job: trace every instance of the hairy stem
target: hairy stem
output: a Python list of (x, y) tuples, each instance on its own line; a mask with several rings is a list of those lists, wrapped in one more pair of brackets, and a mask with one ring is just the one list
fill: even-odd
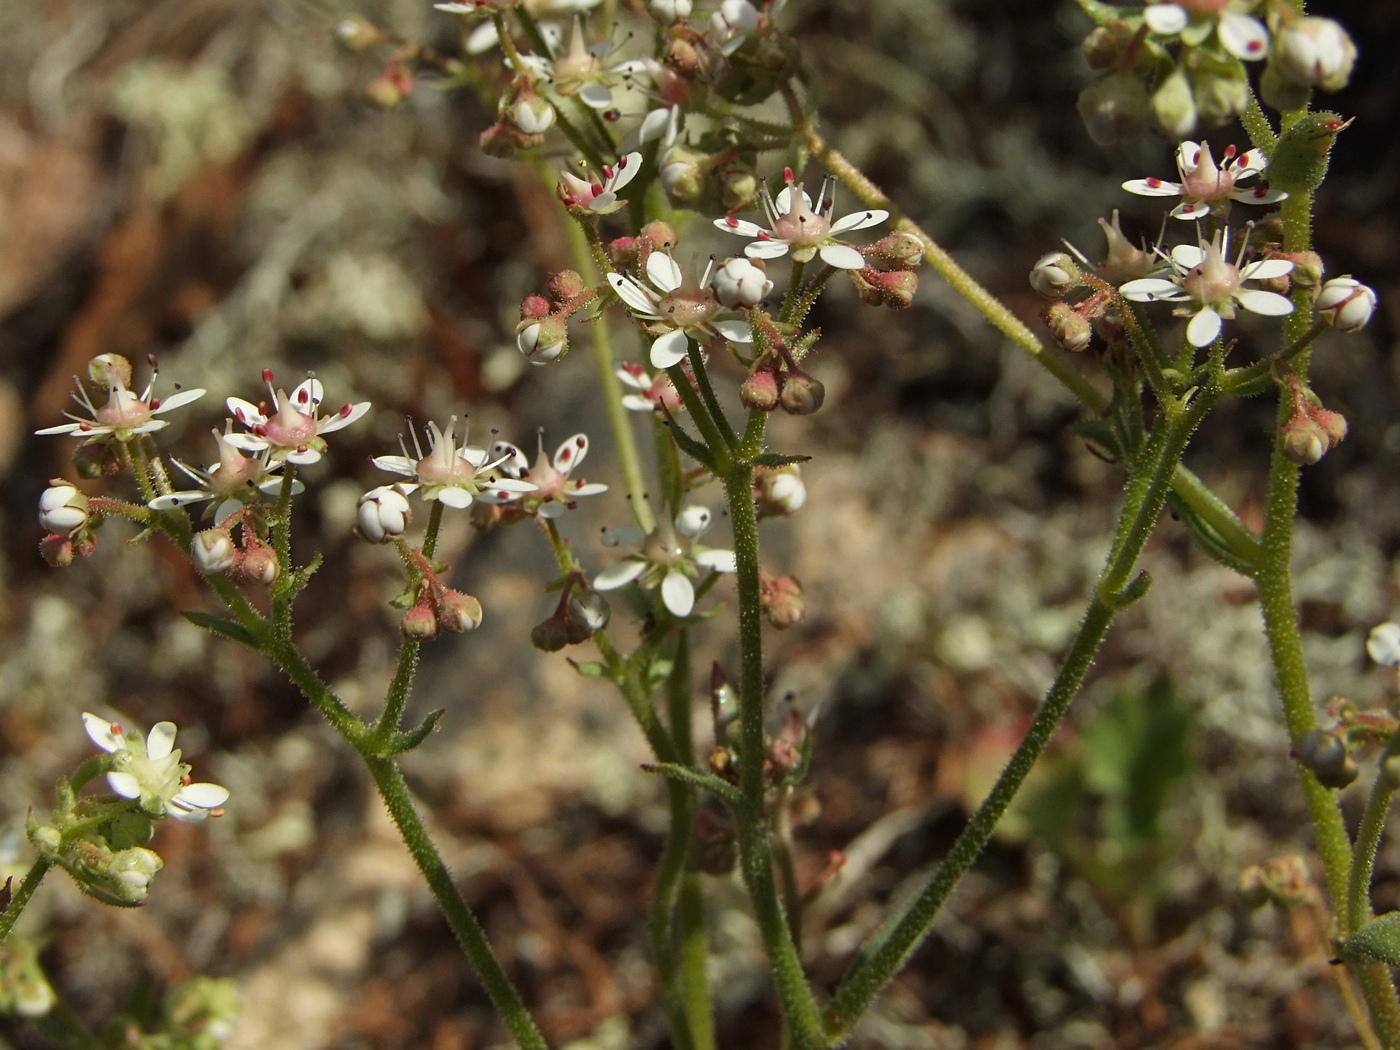
[(4, 942), (12, 930), (16, 922), (52, 865), (52, 861), (42, 855), (33, 864), (18, 887), (12, 891), (11, 899), (0, 917), (0, 943)]

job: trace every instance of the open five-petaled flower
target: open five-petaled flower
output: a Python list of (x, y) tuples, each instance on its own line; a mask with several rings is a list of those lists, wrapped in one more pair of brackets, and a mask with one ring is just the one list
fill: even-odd
[(412, 484), (401, 484), (397, 487), (406, 495), (421, 487), (421, 499), (435, 501), (454, 509), (466, 509), (477, 497), (489, 502), (506, 502), (514, 495), (537, 491), (534, 484), (508, 476), (498, 468), (509, 458), (506, 454), (491, 459), (484, 448), (467, 444), (465, 426), (462, 443), (458, 446), (454, 437), (456, 419), (454, 415), (444, 431), (433, 422), (428, 423), (428, 451), (424, 453), (417, 434), (413, 433), (413, 456), (400, 438), (403, 455), (378, 456), (373, 461), (376, 467), (414, 479)]
[(314, 377), (307, 378), (288, 395), (284, 390), (272, 388), (272, 372), (264, 371), (264, 379), (268, 384), (275, 412), (266, 403), (256, 406), (240, 398), (228, 397), (227, 407), (237, 421), (249, 429), (245, 432), (232, 434), (222, 439), (235, 448), (254, 453), (269, 452), (273, 463), (287, 462), (296, 465), (308, 465), (320, 460), (328, 447), (322, 436), (339, 430), (362, 418), (369, 410), (370, 402), (347, 404), (333, 414), (317, 417), (323, 398), (323, 385)]
[(109, 722), (91, 713), (82, 716), (86, 731), (95, 745), (112, 756), (107, 781), (113, 792), (121, 797), (138, 800), (142, 811), (153, 817), (169, 816), (182, 821), (197, 822), (217, 813), (229, 796), (229, 790), (215, 783), (190, 783), (190, 767), (180, 761), (182, 753), (173, 747), (177, 730), (173, 722), (158, 722), (143, 740), (140, 733)]
[[(148, 504), (152, 509), (164, 510), (206, 501), (216, 501), (211, 509), (215, 525), (221, 524), (240, 507), (258, 502), (262, 494), (277, 493), (284, 481), (277, 472), (280, 465), (272, 464), (270, 449), (247, 457), (230, 441), (232, 421), (226, 421), (225, 432), (212, 431), (219, 448), (220, 461), (203, 470), (172, 458), (174, 465), (196, 482), (199, 488), (172, 492), (158, 496)], [(305, 490), (301, 481), (293, 479), (293, 494)]]
[(618, 199), (617, 192), (630, 183), (640, 169), (642, 158), (641, 152), (633, 152), (620, 157), (615, 165), (605, 165), (602, 170), (601, 178), (585, 170), (586, 179), (580, 178), (567, 171), (562, 172), (556, 191), (562, 203), (567, 207), (595, 214), (609, 214), (620, 209), (626, 202)]
[(689, 506), (682, 509), (673, 522), (662, 521), (649, 535), (630, 525), (610, 530), (604, 534), (603, 541), (608, 546), (635, 546), (638, 551), (601, 572), (594, 580), (594, 589), (602, 591), (617, 589), (634, 580), (647, 589), (659, 588), (665, 608), (676, 617), (687, 617), (694, 608), (695, 589), (691, 579), (699, 577), (702, 567), (721, 573), (736, 571), (734, 551), (702, 547), (696, 541), (710, 523), (712, 513), (705, 507)]
[(866, 266), (864, 258), (859, 250), (836, 239), (836, 235), (874, 226), (888, 219), (888, 212), (878, 209), (869, 209), (834, 220), (834, 178), (826, 177), (816, 203), (804, 192), (801, 183), (795, 183), (792, 169), (784, 169), (785, 186), (774, 199), (764, 184), (761, 199), (769, 225), (767, 229), (755, 223), (732, 216), (714, 220), (716, 228), (755, 239), (745, 249), (745, 254), (751, 258), (771, 259), (791, 253), (795, 261), (805, 263), (817, 255), (830, 266), (840, 269), (855, 270)]
[(1236, 156), (1234, 146), (1226, 147), (1223, 167), (1216, 166), (1208, 143), (1188, 141), (1180, 142), (1176, 160), (1181, 182), (1177, 183), (1152, 177), (1124, 182), (1123, 188), (1138, 195), (1183, 198), (1170, 214), (1181, 219), (1198, 220), (1210, 214), (1213, 208), (1231, 200), (1251, 204), (1271, 204), (1286, 198), (1287, 194), (1262, 185), (1239, 187), (1238, 182), (1262, 173), (1268, 161), (1261, 150), (1250, 150)]
[(510, 478), (527, 481), (534, 487), (532, 491), (517, 493), (496, 488), (488, 491), (483, 498), (496, 502), (517, 502), (522, 509), (543, 518), (555, 518), (574, 507), (576, 498), (600, 494), (606, 491), (608, 486), (570, 477), (587, 455), (589, 440), (585, 434), (579, 433), (566, 440), (556, 451), (552, 461), (546, 456), (541, 433), (535, 466), (531, 467), (528, 459), (518, 447), (505, 441), (495, 442), (490, 456), (497, 461), (501, 472)]
[(126, 358), (113, 354), (104, 354), (93, 359), (89, 366), (89, 376), (107, 388), (109, 399), (101, 406), (95, 406), (80, 382), (74, 400), (87, 411), (87, 418), (64, 412), (72, 422), (38, 430), (37, 435), (72, 435), (92, 440), (108, 438), (125, 441), (137, 435), (153, 432), (168, 425), (168, 421), (156, 417), (195, 400), (206, 392), (202, 389), (179, 390), (164, 400), (153, 398), (154, 374), (143, 393), (138, 395), (130, 389), (131, 367)]
[(691, 339), (702, 343), (720, 338), (737, 343), (751, 343), (752, 335), (748, 324), (740, 320), (715, 320), (723, 309), (710, 286), (715, 266), (713, 258), (698, 280), (663, 252), (651, 252), (645, 264), (648, 285), (614, 272), (608, 275), (608, 282), (629, 309), (656, 337), (650, 351), (651, 364), (657, 368), (668, 368), (681, 362), (689, 352)]

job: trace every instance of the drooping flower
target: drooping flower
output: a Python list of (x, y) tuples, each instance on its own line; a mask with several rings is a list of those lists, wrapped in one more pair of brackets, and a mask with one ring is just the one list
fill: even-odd
[(1368, 323), (1377, 305), (1377, 296), (1374, 290), (1349, 276), (1341, 276), (1328, 281), (1323, 285), (1314, 302), (1314, 307), (1319, 316), (1328, 324), (1345, 333), (1356, 333)]
[(340, 430), (361, 418), (370, 410), (369, 401), (346, 405), (333, 414), (316, 417), (323, 398), (323, 386), (314, 376), (305, 380), (288, 395), (284, 390), (272, 388), (272, 372), (265, 369), (264, 374), (276, 411), (269, 417), (267, 403), (256, 406), (240, 398), (228, 397), (227, 406), (235, 420), (248, 428), (247, 432), (229, 434), (220, 440), (233, 448), (254, 453), (268, 452), (271, 464), (286, 462), (296, 465), (309, 465), (320, 460), (328, 447), (322, 436)]
[(414, 455), (410, 455), (401, 437), (402, 456), (389, 455), (373, 458), (376, 467), (414, 479), (412, 484), (401, 484), (397, 487), (406, 495), (421, 488), (421, 499), (428, 501), (435, 500), (452, 509), (465, 509), (488, 489), (496, 493), (525, 493), (535, 491), (536, 485), (507, 476), (498, 469), (507, 457), (491, 458), (483, 448), (467, 444), (465, 426), (461, 445), (457, 445), (454, 438), (456, 419), (454, 415), (444, 431), (430, 420), (427, 431), (429, 450), (424, 454), (417, 433), (413, 433)]
[(717, 572), (735, 572), (736, 568), (734, 551), (703, 547), (695, 542), (711, 522), (711, 512), (705, 507), (692, 505), (681, 509), (674, 522), (662, 521), (649, 535), (630, 525), (611, 530), (604, 534), (603, 541), (607, 546), (634, 546), (639, 550), (598, 574), (593, 583), (594, 589), (604, 591), (616, 589), (634, 581), (647, 590), (660, 588), (663, 605), (676, 617), (687, 617), (694, 608), (695, 592), (692, 580), (699, 577), (702, 567)]
[(715, 320), (723, 309), (710, 286), (714, 268), (713, 258), (698, 280), (665, 253), (657, 251), (648, 256), (645, 267), (649, 285), (613, 272), (607, 275), (609, 284), (632, 313), (657, 337), (650, 347), (650, 361), (655, 368), (663, 369), (678, 364), (690, 351), (691, 339), (701, 343), (722, 339), (738, 343), (751, 343), (752, 335), (748, 323), (738, 320)]
[(399, 486), (380, 486), (367, 492), (360, 497), (357, 504), (357, 525), (360, 536), (372, 543), (381, 544), (403, 534), (411, 517), (411, 508)]
[(38, 430), (35, 435), (74, 435), (92, 440), (107, 438), (125, 442), (134, 436), (153, 432), (168, 425), (168, 420), (153, 418), (198, 399), (206, 392), (201, 388), (177, 391), (163, 401), (152, 396), (156, 376), (154, 372), (144, 392), (138, 395), (129, 388), (132, 373), (130, 363), (119, 354), (103, 354), (90, 361), (88, 372), (91, 379), (107, 388), (108, 400), (100, 407), (94, 406), (82, 384), (75, 379), (77, 391), (73, 399), (87, 411), (87, 418), (64, 412), (72, 422)]
[(173, 722), (158, 722), (143, 740), (140, 733), (109, 722), (91, 713), (82, 713), (86, 733), (97, 747), (112, 755), (112, 769), (106, 776), (112, 791), (121, 797), (138, 800), (143, 811), (153, 817), (169, 816), (181, 821), (197, 822), (219, 813), (219, 808), (230, 797), (227, 788), (211, 783), (191, 783), (189, 775), (191, 767), (181, 762), (181, 752), (173, 747), (177, 730)]
[(544, 518), (556, 518), (576, 506), (576, 498), (604, 493), (609, 486), (570, 477), (587, 455), (589, 440), (585, 434), (579, 433), (566, 440), (556, 451), (552, 461), (546, 456), (541, 433), (535, 466), (531, 467), (528, 459), (518, 447), (503, 441), (494, 442), (490, 456), (498, 461), (500, 471), (508, 477), (530, 482), (534, 491), (519, 493), (497, 488), (486, 491), (481, 498), (488, 501), (517, 503), (524, 512)]
[(608, 214), (618, 210), (627, 202), (618, 199), (617, 192), (630, 183), (640, 169), (643, 156), (638, 152), (632, 152), (620, 158), (615, 165), (604, 165), (601, 178), (586, 170), (587, 179), (581, 179), (566, 170), (562, 172), (556, 190), (559, 197), (566, 207), (577, 208), (596, 214)]
[(1227, 147), (1224, 154), (1225, 164), (1223, 168), (1216, 167), (1208, 143), (1188, 141), (1180, 143), (1176, 157), (1181, 183), (1154, 178), (1130, 180), (1122, 184), (1124, 189), (1142, 196), (1181, 197), (1182, 201), (1169, 214), (1180, 219), (1198, 220), (1210, 214), (1213, 208), (1231, 200), (1251, 204), (1271, 204), (1286, 198), (1288, 194), (1264, 186), (1238, 187), (1239, 182), (1263, 172), (1268, 161), (1261, 150), (1250, 150), (1237, 156), (1234, 146)]
[[(211, 509), (215, 524), (220, 525), (239, 508), (259, 501), (261, 495), (277, 493), (284, 481), (278, 472), (280, 464), (271, 463), (271, 449), (246, 457), (231, 440), (232, 421), (227, 421), (224, 433), (212, 431), (219, 448), (220, 461), (202, 470), (172, 458), (174, 465), (196, 482), (199, 488), (174, 492), (156, 497), (147, 504), (154, 510), (164, 510), (206, 501), (217, 501)], [(303, 482), (293, 479), (293, 494), (304, 492)]]
[(1193, 0), (1187, 3), (1156, 3), (1147, 5), (1143, 12), (1144, 20), (1149, 30), (1160, 36), (1178, 37), (1189, 46), (1199, 46), (1214, 32), (1225, 50), (1243, 60), (1257, 60), (1267, 56), (1269, 40), (1268, 29), (1259, 20), (1234, 9), (1226, 0)]
[(41, 495), (39, 502), (39, 523), (49, 533), (70, 537), (89, 521), (88, 500), (74, 485), (60, 479), (52, 479), (48, 487)]
[(1384, 622), (1373, 628), (1369, 633), (1366, 645), (1367, 651), (1372, 660), (1383, 666), (1395, 668), (1400, 666), (1400, 625), (1393, 622)]
[(784, 177), (786, 184), (774, 200), (765, 183), (760, 195), (770, 228), (731, 216), (714, 220), (716, 228), (755, 239), (745, 249), (745, 254), (752, 258), (771, 259), (791, 253), (795, 261), (804, 263), (819, 255), (824, 262), (839, 269), (859, 269), (865, 266), (865, 259), (858, 249), (836, 239), (836, 235), (874, 226), (888, 219), (888, 212), (878, 209), (868, 209), (833, 221), (835, 180), (829, 176), (824, 180), (821, 192), (815, 205), (799, 183), (795, 183), (792, 169), (785, 169)]
[(674, 414), (683, 410), (684, 404), (666, 372), (660, 371), (654, 376), (649, 375), (641, 364), (633, 362), (623, 362), (615, 373), (620, 382), (638, 393), (623, 394), (620, 402), (629, 410), (643, 412), (669, 411)]
[(1228, 243), (1219, 232), (1208, 246), (1177, 245), (1168, 256), (1174, 272), (1168, 278), (1150, 277), (1127, 282), (1119, 290), (1128, 299), (1139, 302), (1168, 301), (1196, 304), (1177, 308), (1176, 315), (1191, 317), (1186, 334), (1189, 342), (1196, 347), (1207, 347), (1219, 336), (1223, 319), (1233, 319), (1237, 306), (1267, 316), (1281, 316), (1292, 312), (1293, 304), (1286, 296), (1260, 289), (1242, 287), (1243, 281), (1270, 279), (1284, 276), (1292, 271), (1294, 263), (1281, 259), (1268, 259), (1243, 265), (1243, 247), (1233, 264), (1225, 259)]

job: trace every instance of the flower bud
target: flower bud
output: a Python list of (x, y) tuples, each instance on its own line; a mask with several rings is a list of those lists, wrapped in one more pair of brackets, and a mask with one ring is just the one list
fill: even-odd
[(1271, 902), (1285, 909), (1316, 902), (1316, 891), (1303, 860), (1296, 856), (1286, 856), (1269, 860), (1260, 865), (1254, 865), (1241, 872), (1239, 883), (1241, 894), (1249, 905), (1258, 907)]
[(232, 537), (225, 528), (211, 528), (195, 533), (191, 543), (191, 558), (196, 568), (204, 575), (222, 574), (232, 567), (235, 561), (236, 550)]
[(868, 247), (861, 249), (867, 259), (874, 258), (900, 269), (911, 269), (918, 266), (922, 262), (925, 246), (923, 240), (916, 235), (906, 230), (896, 230)]
[(1306, 414), (1298, 413), (1282, 427), (1282, 453), (1292, 462), (1300, 466), (1314, 465), (1329, 451), (1330, 443), (1326, 431), (1316, 422)]
[(566, 322), (562, 318), (550, 316), (538, 321), (523, 320), (517, 329), (517, 346), (533, 365), (546, 365), (560, 358), (568, 349)]
[(1357, 48), (1343, 26), (1332, 19), (1306, 15), (1281, 28), (1275, 36), (1274, 55), (1280, 75), (1295, 84), (1334, 92), (1347, 85), (1357, 57)]
[(1358, 331), (1368, 323), (1377, 305), (1377, 294), (1369, 287), (1361, 284), (1349, 276), (1343, 276), (1326, 281), (1315, 301), (1314, 306), (1318, 314), (1325, 322), (1343, 332), (1352, 333)]
[(771, 625), (780, 630), (788, 629), (800, 622), (805, 613), (805, 603), (799, 583), (791, 576), (772, 577), (760, 571), (760, 603)]
[(1151, 102), (1146, 89), (1139, 79), (1128, 74), (1112, 73), (1090, 84), (1078, 96), (1077, 109), (1091, 138), (1100, 146), (1109, 146), (1139, 137), (1145, 129), (1151, 109)]
[(1307, 289), (1315, 289), (1320, 285), (1324, 270), (1324, 264), (1319, 254), (1313, 251), (1286, 252), (1273, 250), (1268, 253), (1268, 257), (1293, 262), (1295, 268), (1287, 275), (1291, 280), (1291, 286)]
[(132, 366), (126, 357), (113, 353), (107, 353), (92, 358), (89, 363), (88, 374), (91, 380), (100, 387), (107, 388), (114, 386), (130, 387), (132, 378)]
[(62, 835), (58, 828), (51, 826), (32, 823), (26, 832), (32, 845), (43, 854), (51, 857), (55, 855), (62, 845)]
[(692, 12), (692, 0), (649, 0), (648, 7), (649, 11), (659, 20), (666, 23), (672, 23), (686, 19)]
[(672, 225), (664, 220), (654, 220), (641, 227), (640, 234), (647, 239), (653, 249), (667, 250), (678, 245), (679, 237)]
[(881, 294), (881, 304), (891, 309), (903, 309), (911, 306), (918, 287), (918, 276), (914, 272), (906, 270), (894, 270), (880, 273), (877, 278), (877, 286)]
[(87, 498), (72, 485), (60, 479), (52, 479), (49, 488), (42, 493), (39, 502), (39, 522), (48, 533), (70, 536), (85, 524), (89, 519)]
[(569, 643), (567, 627), (557, 612), (531, 629), (531, 643), (537, 649), (544, 652), (556, 652), (566, 647)]
[(399, 62), (392, 62), (383, 73), (364, 88), (363, 95), (366, 101), (377, 108), (386, 110), (394, 108), (412, 93), (414, 88), (413, 78)]
[(776, 376), (766, 368), (752, 373), (745, 379), (740, 388), (740, 399), (745, 408), (770, 411), (777, 407), (779, 400), (779, 390)]
[(112, 442), (101, 441), (81, 444), (74, 450), (72, 460), (75, 470), (82, 479), (95, 480), (107, 477), (113, 477), (122, 472), (123, 467), (116, 454), (116, 448)]
[(1374, 662), (1386, 667), (1400, 667), (1400, 624), (1388, 622), (1377, 625), (1370, 631), (1366, 644), (1367, 653)]
[(1071, 352), (1080, 352), (1087, 348), (1092, 338), (1092, 326), (1089, 321), (1069, 305), (1062, 302), (1051, 303), (1041, 316), (1056, 342), (1064, 349)]
[(163, 861), (155, 852), (141, 847), (133, 847), (113, 853), (106, 866), (110, 881), (104, 880), (104, 888), (110, 889), (118, 898), (128, 903), (137, 903), (146, 900), (149, 886), (155, 875), (163, 866)]
[(1097, 26), (1081, 42), (1081, 51), (1091, 69), (1106, 70), (1114, 67), (1118, 62), (1122, 53), (1122, 45), (1117, 34), (1108, 26)]
[[(531, 295), (522, 300), (520, 311), (522, 320), (541, 320), (553, 313), (549, 302), (544, 296)], [(550, 278), (551, 282), (564, 275), (560, 274)], [(568, 274), (573, 271), (564, 271)]]
[(265, 585), (271, 585), (280, 575), (280, 567), (275, 552), (268, 548), (259, 546), (248, 550), (244, 553), (239, 569), (245, 577)]
[(550, 102), (531, 92), (521, 96), (507, 111), (506, 116), (512, 126), (524, 135), (533, 136), (542, 135), (554, 125), (556, 117), (555, 109)]
[(1063, 251), (1054, 251), (1041, 256), (1033, 266), (1029, 274), (1030, 285), (1039, 294), (1050, 299), (1057, 299), (1080, 282), (1080, 271), (1073, 258)]
[(360, 536), (372, 543), (380, 544), (403, 534), (411, 517), (410, 504), (401, 491), (393, 486), (382, 486), (371, 490), (360, 497), (357, 510), (357, 526)]
[(807, 495), (806, 489), (801, 477), (799, 465), (794, 463), (778, 468), (759, 468), (755, 473), (754, 488), (760, 517), (787, 516), (795, 513), (804, 506)]
[(568, 604), (568, 617), (570, 621), (583, 627), (589, 636), (594, 632), (606, 626), (610, 618), (610, 607), (603, 595), (592, 589), (572, 594)]
[(1353, 782), (1360, 772), (1350, 756), (1346, 743), (1338, 733), (1315, 728), (1306, 732), (1295, 748), (1295, 756), (1301, 764), (1310, 769), (1323, 785), (1330, 788), (1341, 789)]
[(40, 554), (48, 565), (55, 568), (62, 568), (70, 565), (75, 555), (74, 544), (68, 537), (56, 534), (50, 534), (40, 541)]
[(400, 627), (403, 637), (412, 641), (425, 641), (433, 639), (438, 633), (438, 618), (429, 606), (421, 602), (406, 611), (401, 620)]
[(1197, 123), (1198, 113), (1191, 85), (1183, 69), (1177, 68), (1167, 76), (1151, 97), (1151, 111), (1157, 128), (1171, 139), (1182, 139), (1193, 131)]
[(702, 191), (708, 157), (682, 145), (673, 145), (659, 160), (659, 179), (667, 194), (678, 201), (690, 202), (698, 199)]
[(741, 256), (728, 259), (716, 271), (712, 280), (712, 287), (716, 297), (722, 305), (729, 308), (750, 307), (758, 305), (772, 290), (775, 284), (766, 276), (766, 270), (762, 263)]
[(754, 206), (758, 200), (761, 190), (761, 184), (755, 173), (748, 168), (735, 165), (724, 169), (721, 176), (721, 197), (724, 208), (731, 212), (746, 210)]
[(1095, 266), (1100, 277), (1111, 284), (1120, 285), (1128, 281), (1145, 277), (1155, 269), (1155, 262), (1151, 255), (1128, 240), (1121, 228), (1119, 213), (1116, 208), (1108, 221), (1101, 218), (1097, 220), (1106, 238), (1107, 256)]
[(1207, 126), (1218, 127), (1235, 119), (1247, 107), (1250, 90), (1248, 76), (1243, 64), (1233, 57), (1210, 57), (1210, 52), (1202, 50), (1193, 53), (1195, 61), (1190, 79), (1194, 102), (1200, 121)]
[(455, 633), (463, 633), (474, 630), (482, 623), (483, 611), (479, 601), (473, 596), (451, 589), (443, 590), (438, 602), (437, 615), (437, 624), (441, 629)]
[(1339, 413), (1322, 408), (1314, 408), (1311, 413), (1313, 421), (1320, 427), (1326, 438), (1329, 450), (1337, 445), (1346, 437), (1348, 430), (1348, 425), (1344, 417)]
[(340, 46), (353, 53), (362, 52), (388, 39), (383, 31), (361, 16), (355, 15), (339, 21), (334, 30), (336, 41)]
[(795, 369), (784, 376), (779, 397), (779, 403), (783, 410), (794, 415), (806, 415), (814, 413), (820, 409), (824, 401), (825, 395), (824, 385), (817, 379), (799, 369)]
[(883, 290), (879, 283), (880, 272), (873, 267), (868, 265), (859, 269), (853, 269), (844, 271), (851, 282), (858, 296), (863, 304), (877, 307), (883, 304), (884, 300)]
[[(504, 121), (499, 121), (482, 130), (478, 139), (478, 146), (485, 155), (500, 159), (511, 159), (521, 146), (522, 134)], [(523, 138), (530, 139), (529, 135)]]

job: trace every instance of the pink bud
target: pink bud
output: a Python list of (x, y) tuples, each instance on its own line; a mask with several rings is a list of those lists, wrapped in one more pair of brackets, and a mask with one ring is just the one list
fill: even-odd
[(750, 374), (740, 387), (740, 399), (745, 408), (770, 411), (777, 407), (779, 400), (779, 391), (776, 378), (772, 372), (765, 369)]
[(786, 374), (783, 381), (779, 398), (779, 403), (783, 410), (794, 415), (806, 415), (814, 413), (820, 409), (824, 401), (825, 395), (824, 385), (818, 380), (799, 369)]
[(419, 603), (407, 610), (401, 620), (400, 626), (402, 635), (409, 640), (418, 641), (427, 641), (435, 637), (438, 631), (438, 618), (427, 604)]

